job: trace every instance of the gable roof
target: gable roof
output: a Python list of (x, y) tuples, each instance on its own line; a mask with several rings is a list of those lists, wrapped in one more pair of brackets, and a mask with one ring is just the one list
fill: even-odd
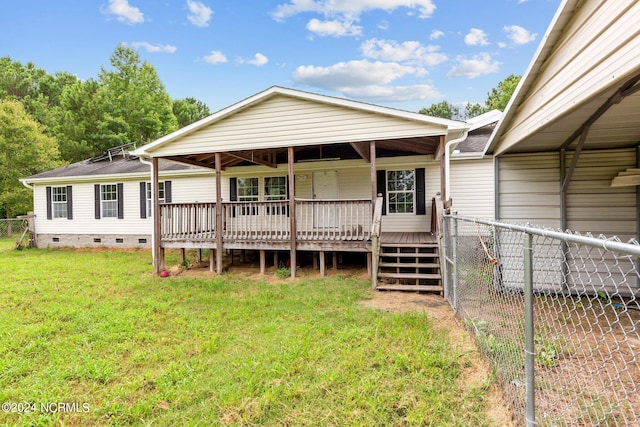
[(589, 127), (584, 147), (595, 148), (627, 147), (636, 145), (640, 139), (640, 100), (637, 83), (640, 76), (640, 32), (636, 23), (640, 21), (640, 1), (564, 0), (558, 9), (537, 51), (505, 110), (505, 116), (498, 125), (489, 143), (488, 152), (498, 155), (509, 152), (526, 152), (556, 150), (571, 147), (583, 131)]
[(135, 155), (147, 157), (175, 156), (179, 155), (274, 148), (293, 146), (316, 145), (384, 139), (448, 135), (458, 136), (469, 126), (463, 122), (432, 117), (421, 114), (344, 99), (275, 86), (219, 111), (201, 120), (163, 137), (134, 151)]

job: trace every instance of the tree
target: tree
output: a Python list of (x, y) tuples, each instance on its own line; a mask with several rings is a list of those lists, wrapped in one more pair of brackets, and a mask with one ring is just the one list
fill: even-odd
[(440, 102), (432, 104), (429, 108), (422, 108), (418, 113), (423, 114), (430, 116), (456, 120), (461, 118), (460, 109), (447, 101), (445, 100)]
[(58, 147), (55, 139), (46, 135), (41, 124), (35, 121), (18, 101), (11, 100), (0, 101), (0, 206), (4, 211), (7, 218), (24, 213), (32, 207), (32, 193), (20, 183), (19, 179), (56, 167), (60, 165)]
[(186, 97), (188, 98), (174, 100), (172, 109), (178, 123), (178, 127), (181, 128), (197, 121), (211, 114), (207, 105), (191, 97)]
[(468, 119), (478, 116), (490, 110), (478, 103), (468, 103), (465, 105), (465, 109), (464, 114), (465, 120)]
[(504, 111), (522, 76), (518, 76), (511, 74), (498, 84), (496, 88), (494, 88), (487, 94), (487, 98), (485, 102), (485, 105), (488, 111), (490, 110), (497, 109), (501, 111)]
[(147, 143), (177, 129), (177, 120), (172, 111), (173, 103), (160, 80), (154, 67), (146, 61), (141, 63), (140, 58), (136, 51), (123, 45), (118, 45), (110, 59), (113, 70), (109, 71), (103, 67), (99, 75), (100, 88), (99, 93), (104, 110), (103, 125), (103, 130), (115, 134), (115, 140), (121, 140), (123, 136), (129, 142)]

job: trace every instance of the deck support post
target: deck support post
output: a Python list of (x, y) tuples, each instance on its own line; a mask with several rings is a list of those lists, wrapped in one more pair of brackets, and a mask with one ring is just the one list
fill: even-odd
[(277, 270), (279, 266), (277, 265), (279, 264), (278, 257), (278, 252), (277, 250), (273, 252), (274, 265)]
[(260, 274), (263, 275), (265, 274), (265, 267), (266, 259), (265, 250), (261, 250), (259, 251), (260, 265)]
[(153, 221), (154, 225), (153, 230), (153, 261), (154, 273), (159, 274), (164, 268), (164, 252), (161, 245), (161, 224), (159, 198), (159, 165), (158, 158), (154, 157), (152, 160), (151, 176), (152, 182), (153, 204)]
[(314, 270), (319, 268), (318, 260), (318, 256), (319, 254), (315, 252), (313, 252), (312, 257), (312, 267)]
[(334, 270), (337, 270), (338, 266), (338, 253), (334, 251), (332, 254), (332, 266)]
[(372, 275), (372, 252), (368, 252), (366, 253), (367, 263), (367, 273), (370, 278)]
[(324, 251), (320, 251), (319, 254), (319, 262), (320, 276), (323, 277), (324, 277), (326, 273), (325, 262), (325, 253)]
[(209, 271), (212, 272), (216, 271), (214, 265), (215, 267), (215, 250), (212, 248), (210, 248), (209, 251)]
[(295, 188), (294, 161), (294, 147), (288, 147), (288, 176), (289, 198), (290, 226), (290, 261), (291, 277), (295, 279), (297, 262), (296, 255), (296, 233)]
[(181, 265), (184, 265), (186, 260), (186, 250), (185, 248), (181, 248)]
[(216, 272), (221, 275), (222, 272), (222, 262), (223, 240), (223, 217), (222, 206), (221, 183), (221, 154), (217, 151), (215, 154), (216, 189), (216, 209), (215, 214), (216, 218)]

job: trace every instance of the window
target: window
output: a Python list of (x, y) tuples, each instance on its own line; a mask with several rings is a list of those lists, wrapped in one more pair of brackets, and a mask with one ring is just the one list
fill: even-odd
[(254, 178), (237, 178), (237, 200), (246, 202), (259, 200), (259, 192), (258, 177)]
[(105, 184), (100, 186), (100, 194), (101, 210), (102, 214), (101, 217), (105, 218), (109, 217), (118, 218), (118, 209), (117, 184)]
[(270, 177), (264, 178), (264, 190), (265, 200), (268, 201), (287, 200), (287, 176), (282, 176), (280, 177)]
[[(146, 218), (152, 218), (153, 209), (152, 190), (152, 186), (150, 182), (146, 182)], [(159, 203), (165, 203), (165, 182), (158, 182), (159, 190)]]
[(51, 200), (53, 211), (53, 218), (67, 218), (67, 187), (51, 187)]
[(414, 213), (415, 185), (415, 170), (398, 170), (396, 171), (387, 171), (387, 177), (388, 213)]

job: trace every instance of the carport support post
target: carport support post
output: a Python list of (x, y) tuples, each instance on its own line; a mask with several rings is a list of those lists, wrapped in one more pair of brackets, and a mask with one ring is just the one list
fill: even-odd
[(153, 208), (153, 259), (154, 273), (159, 274), (164, 268), (164, 253), (161, 246), (161, 224), (159, 198), (159, 191), (158, 158), (154, 157), (152, 160), (152, 171), (151, 175), (152, 180)]
[(524, 257), (524, 278), (525, 342), (525, 361), (526, 383), (526, 427), (536, 426), (535, 417), (535, 374), (534, 369), (535, 357), (534, 334), (533, 269), (533, 239), (532, 235), (528, 233), (524, 233), (523, 239)]
[(294, 147), (288, 147), (288, 175), (289, 197), (290, 235), (290, 259), (291, 277), (295, 279), (297, 261), (296, 258), (296, 233), (295, 190), (294, 161)]
[(222, 274), (222, 263), (223, 241), (223, 227), (221, 183), (221, 154), (217, 151), (215, 155), (216, 189), (216, 208), (215, 212), (216, 218), (216, 270), (217, 274)]

